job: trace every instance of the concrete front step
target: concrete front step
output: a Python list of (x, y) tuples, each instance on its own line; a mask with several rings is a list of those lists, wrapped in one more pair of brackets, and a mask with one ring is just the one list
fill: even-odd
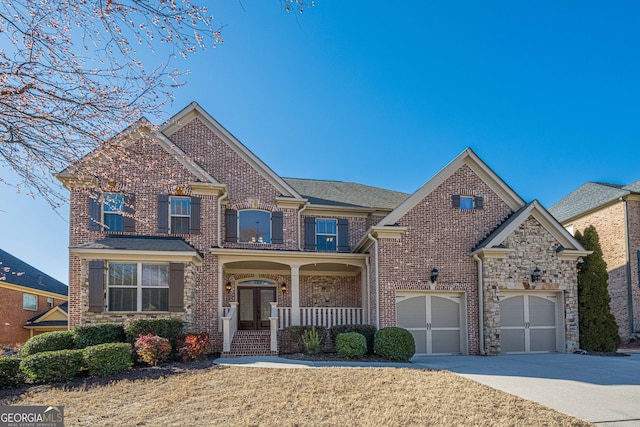
[(270, 331), (258, 330), (238, 330), (235, 335), (232, 342), (230, 352), (223, 352), (222, 357), (237, 356), (273, 356), (278, 355), (277, 351), (273, 352), (270, 348)]

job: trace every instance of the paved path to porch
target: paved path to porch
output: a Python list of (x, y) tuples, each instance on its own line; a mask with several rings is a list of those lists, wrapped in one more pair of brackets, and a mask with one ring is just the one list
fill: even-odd
[(414, 357), (410, 363), (313, 362), (274, 357), (252, 357), (222, 358), (215, 360), (216, 364), (255, 367), (288, 368), (341, 367), (400, 367), (424, 369), (441, 369), (450, 371), (497, 389), (534, 401), (559, 411), (602, 426), (640, 426), (640, 353), (625, 357), (603, 357), (568, 354), (538, 354), (534, 355), (507, 355), (492, 357), (470, 356), (446, 356)]

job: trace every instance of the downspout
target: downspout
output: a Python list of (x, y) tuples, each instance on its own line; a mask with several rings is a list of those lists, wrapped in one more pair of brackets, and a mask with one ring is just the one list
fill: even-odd
[(484, 295), (483, 288), (483, 262), (481, 258), (477, 254), (473, 254), (473, 257), (476, 261), (478, 265), (478, 303), (479, 325), (479, 351), (481, 355), (486, 355), (484, 347), (484, 304), (483, 299)]
[(628, 298), (629, 326), (629, 337), (634, 333), (634, 318), (633, 297), (633, 293), (631, 277), (630, 248), (630, 239), (628, 221), (628, 201), (622, 197), (621, 199), (624, 203), (624, 220), (626, 241), (625, 242), (626, 247), (625, 252), (626, 260), (626, 274)]
[(298, 247), (299, 251), (302, 251), (301, 232), (301, 226), (300, 228), (301, 222), (301, 215), (303, 211), (307, 208), (307, 204), (305, 204), (298, 212), (298, 228), (297, 226)]
[(228, 193), (225, 189), (225, 191), (222, 196), (218, 197), (217, 202), (217, 240), (218, 246), (219, 248), (223, 248), (223, 246), (221, 242), (221, 204), (222, 200), (227, 198), (228, 197)]
[(376, 310), (375, 308), (376, 314), (376, 329), (380, 330), (380, 325), (379, 312), (380, 314), (379, 305), (379, 275), (378, 252), (378, 240), (371, 235), (369, 232), (366, 236), (374, 242), (375, 252), (375, 259), (374, 263), (375, 271), (375, 288), (376, 294), (375, 293)]

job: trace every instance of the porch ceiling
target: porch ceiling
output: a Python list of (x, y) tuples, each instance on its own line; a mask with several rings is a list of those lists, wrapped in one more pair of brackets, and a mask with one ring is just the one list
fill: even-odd
[[(241, 261), (226, 263), (225, 265), (225, 269), (230, 270), (246, 270), (279, 271), (290, 268), (285, 264), (265, 261), (254, 260), (250, 261)], [(356, 266), (337, 263), (314, 263), (301, 266), (300, 269), (301, 272), (314, 272), (318, 271), (333, 272), (356, 272), (360, 270), (360, 268)]]

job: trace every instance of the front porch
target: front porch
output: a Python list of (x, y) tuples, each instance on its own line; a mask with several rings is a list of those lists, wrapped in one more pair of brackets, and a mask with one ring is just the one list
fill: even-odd
[[(352, 254), (292, 252), (279, 252), (263, 250), (241, 250), (216, 248), (211, 251), (218, 256), (219, 329), (223, 336), (223, 355), (256, 355), (259, 348), (263, 350), (262, 354), (278, 354), (278, 332), (291, 326), (319, 326), (327, 328), (343, 324), (366, 324), (370, 322), (368, 303), (369, 287), (366, 254)], [(268, 340), (268, 351), (263, 347)]]

